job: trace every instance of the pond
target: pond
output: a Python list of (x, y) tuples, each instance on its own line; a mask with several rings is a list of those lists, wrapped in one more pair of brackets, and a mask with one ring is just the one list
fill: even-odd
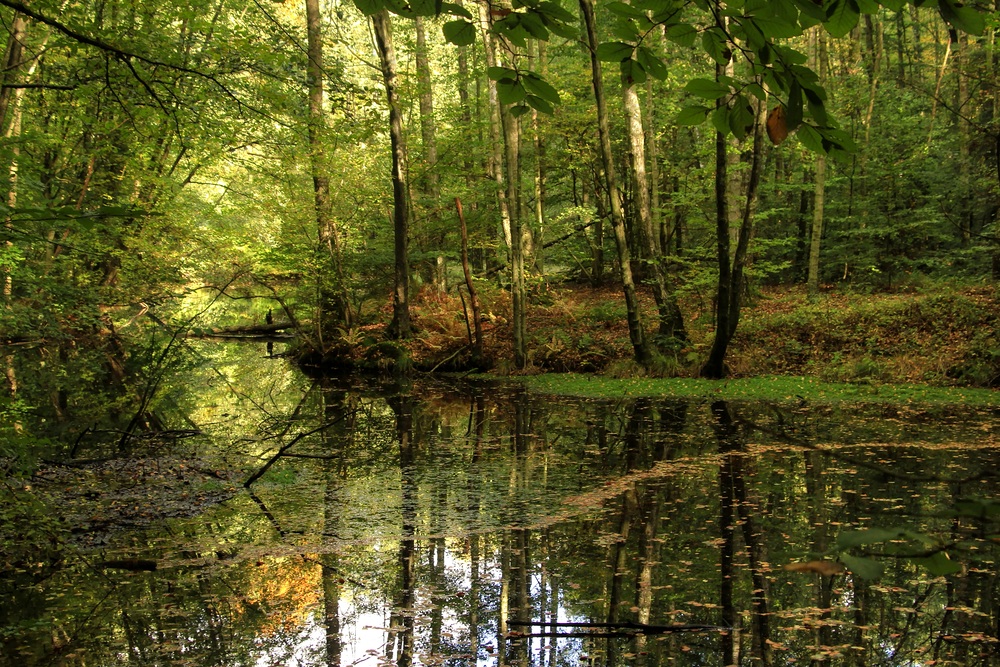
[(88, 465), (44, 467), (30, 482), (58, 500), (59, 559), (8, 558), (0, 580), (0, 665), (535, 665), (998, 665), (997, 410), (961, 406), (880, 405), (844, 406), (670, 398), (575, 399), (527, 392), (521, 385), (418, 378), (403, 382), (352, 377), (312, 380), (253, 346), (205, 346), (199, 368), (185, 368), (185, 383), (165, 388), (162, 423), (175, 426), (173, 438), (148, 438), (120, 455), (120, 441), (78, 435), (73, 454)]

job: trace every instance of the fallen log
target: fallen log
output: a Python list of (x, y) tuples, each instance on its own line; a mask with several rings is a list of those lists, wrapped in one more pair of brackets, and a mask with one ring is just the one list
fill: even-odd
[(200, 328), (193, 328), (186, 333), (186, 337), (191, 338), (236, 337), (271, 337), (297, 328), (292, 322), (281, 322), (247, 325), (239, 325), (224, 327)]

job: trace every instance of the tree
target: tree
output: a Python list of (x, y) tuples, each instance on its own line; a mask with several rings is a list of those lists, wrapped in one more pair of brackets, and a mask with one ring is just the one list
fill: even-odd
[(393, 319), (389, 326), (390, 336), (397, 338), (409, 338), (412, 334), (409, 295), (409, 259), (408, 254), (409, 214), (408, 189), (406, 177), (406, 158), (400, 100), (398, 95), (397, 66), (388, 11), (382, 10), (372, 15), (372, 20), (389, 110), (390, 137), (392, 156), (394, 263)]
[(351, 325), (351, 314), (341, 259), (339, 234), (331, 213), (329, 178), (325, 171), (325, 138), (326, 116), (324, 110), (324, 89), (323, 44), (319, 0), (306, 0), (309, 103), (308, 135), (310, 150), (310, 164), (314, 189), (316, 221), (320, 246), (328, 251), (333, 265), (332, 288), (321, 276), (320, 281), (319, 316), (316, 321), (319, 342), (322, 348), (324, 337), (332, 332), (338, 325), (348, 329)]
[(618, 254), (620, 276), (625, 298), (630, 337), (637, 362), (645, 367), (651, 364), (652, 356), (640, 316), (640, 309), (631, 270), (631, 258), (628, 246), (615, 165), (612, 153), (607, 109), (604, 94), (600, 53), (597, 39), (593, 0), (580, 0), (580, 6), (583, 16), (586, 42), (590, 50), (592, 83), (596, 104), (604, 182), (611, 212), (612, 225)]

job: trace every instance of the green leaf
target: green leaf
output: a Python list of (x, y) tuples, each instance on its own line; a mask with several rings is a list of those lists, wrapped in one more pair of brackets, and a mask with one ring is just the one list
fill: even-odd
[(556, 89), (543, 79), (534, 73), (528, 72), (524, 72), (521, 81), (527, 92), (544, 100), (552, 104), (558, 104), (560, 101), (560, 96)]
[(518, 81), (512, 81), (508, 79), (502, 79), (497, 82), (497, 91), (498, 99), (501, 104), (515, 104), (524, 100), (527, 94), (522, 84)]
[(827, 128), (823, 130), (825, 142), (830, 144), (835, 149), (839, 149), (848, 153), (853, 153), (857, 151), (857, 146), (854, 140), (848, 132), (837, 129)]
[(385, 7), (383, 0), (354, 0), (355, 5), (364, 15), (369, 16), (376, 14)]
[(698, 125), (704, 122), (712, 108), (705, 106), (689, 106), (684, 108), (677, 114), (676, 122), (681, 125), (685, 125), (689, 126)]
[(955, 511), (960, 516), (984, 519), (992, 517), (1000, 516), (1000, 501), (977, 499), (963, 499), (955, 502)]
[(633, 46), (622, 42), (608, 42), (599, 45), (596, 52), (598, 59), (604, 62), (620, 62), (630, 59), (634, 50)]
[(878, 12), (879, 8), (879, 3), (875, 0), (855, 0), (859, 11), (863, 14), (874, 14)]
[(522, 14), (520, 24), (531, 36), (538, 40), (547, 41), (549, 37), (549, 33), (541, 17), (537, 14), (533, 12)]
[(637, 84), (641, 84), (645, 82), (647, 78), (647, 73), (640, 63), (635, 60), (629, 59), (621, 62), (620, 67), (621, 75), (624, 81)]
[(646, 17), (644, 12), (628, 4), (619, 1), (615, 1), (604, 6), (614, 14), (625, 18), (636, 19), (645, 19)]
[(743, 95), (739, 95), (734, 99), (732, 107), (729, 112), (728, 121), (729, 126), (734, 136), (741, 141), (752, 131), (754, 120), (754, 112), (747, 100)]
[[(872, 528), (856, 531), (844, 531), (837, 536), (835, 550), (843, 550), (858, 546), (885, 542), (906, 537), (906, 531), (898, 528)], [(800, 132), (804, 130), (814, 132), (817, 143), (821, 144), (822, 139), (818, 131), (811, 126), (805, 125), (800, 128)]]
[(779, 39), (795, 37), (801, 35), (802, 31), (797, 22), (789, 22), (779, 17), (769, 16), (754, 16), (752, 21), (767, 40)]
[(513, 117), (517, 118), (529, 112), (531, 108), (526, 105), (518, 105), (511, 107), (510, 112)]
[(528, 94), (525, 99), (525, 102), (531, 107), (542, 113), (549, 115), (554, 115), (554, 108), (547, 100), (535, 95)]
[(441, 4), (441, 11), (448, 14), (465, 18), (471, 20), (474, 18), (470, 11), (461, 5), (454, 3), (448, 3), (446, 2)]
[(973, 7), (967, 6), (947, 0), (940, 0), (939, 10), (942, 17), (945, 21), (957, 29), (970, 34), (982, 35), (986, 27), (984, 15)]
[(788, 98), (788, 102), (785, 108), (786, 116), (786, 125), (789, 133), (793, 132), (801, 124), (803, 116), (803, 109), (802, 90), (800, 85), (797, 80), (793, 80), (791, 84)]
[(520, 77), (517, 71), (512, 69), (498, 66), (487, 68), (487, 75), (491, 80), (500, 81), (505, 79), (515, 81)]
[(648, 74), (659, 80), (665, 80), (669, 73), (667, 67), (660, 58), (655, 55), (648, 47), (643, 46), (639, 46), (636, 51), (636, 59)]
[(448, 42), (460, 46), (467, 46), (475, 43), (476, 33), (475, 26), (470, 22), (462, 20), (453, 20), (445, 23), (442, 27), (443, 34)]
[(711, 122), (714, 128), (719, 132), (727, 135), (730, 129), (728, 119), (729, 108), (724, 105), (720, 105), (711, 113)]
[(894, 12), (898, 12), (902, 11), (906, 4), (905, 0), (881, 0), (881, 4), (888, 9), (892, 10)]
[(702, 33), (702, 45), (705, 52), (718, 64), (725, 65), (729, 62), (731, 55), (731, 51), (728, 46), (725, 36), (716, 26), (707, 30)]
[(685, 86), (684, 90), (689, 93), (702, 98), (711, 100), (720, 99), (730, 93), (729, 86), (713, 80), (702, 78), (691, 79)]
[(755, 97), (762, 102), (765, 102), (767, 100), (767, 96), (765, 90), (760, 84), (754, 82), (747, 85), (746, 90)]
[(512, 13), (494, 24), (494, 31), (505, 37), (512, 43), (517, 46), (526, 47), (527, 39), (532, 35), (520, 24), (523, 14), (517, 13)]
[(882, 564), (873, 559), (842, 554), (840, 558), (841, 562), (853, 573), (856, 574), (866, 580), (872, 580), (877, 579), (883, 574), (883, 568)]
[(812, 0), (792, 0), (800, 12), (800, 24), (805, 28), (826, 21), (827, 17), (826, 13), (821, 4), (814, 3)]
[(573, 24), (569, 24), (555, 21), (547, 21), (546, 24), (551, 32), (565, 39), (575, 41), (580, 39), (579, 27)]
[(616, 21), (611, 31), (614, 36), (625, 42), (638, 42), (641, 38), (640, 31), (634, 22), (630, 21)]
[(554, 21), (570, 24), (574, 24), (578, 21), (577, 17), (565, 9), (556, 2), (550, 1), (545, 1), (539, 3), (536, 9), (544, 14), (548, 18)]
[(806, 96), (809, 112), (813, 119), (820, 125), (828, 125), (828, 117), (825, 108), (824, 102), (821, 96), (809, 88), (804, 88), (804, 92)]
[(698, 32), (694, 27), (686, 23), (679, 23), (669, 26), (666, 30), (666, 34), (667, 38), (681, 46), (688, 48), (694, 46), (697, 38)]
[(850, 33), (857, 24), (860, 17), (860, 14), (854, 0), (833, 0), (827, 11), (827, 19), (824, 26), (828, 33), (835, 38), (840, 38), (845, 36)]
[(437, 15), (439, 7), (438, 0), (410, 0), (410, 7), (414, 15), (425, 17)]
[(913, 562), (922, 565), (934, 576), (944, 576), (958, 573), (962, 571), (962, 565), (958, 562), (951, 560), (947, 553), (943, 551), (939, 551), (930, 556), (921, 558), (912, 558)]

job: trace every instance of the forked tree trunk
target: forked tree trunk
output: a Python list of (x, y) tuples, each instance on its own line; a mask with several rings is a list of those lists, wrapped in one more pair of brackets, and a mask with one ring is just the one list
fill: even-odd
[(406, 174), (405, 149), (401, 108), (398, 93), (398, 83), (397, 66), (388, 11), (383, 9), (372, 16), (375, 35), (389, 108), (390, 134), (392, 157), (394, 263), (393, 317), (388, 330), (390, 337), (401, 339), (409, 338), (413, 333), (409, 307), (409, 271), (408, 248), (409, 219)]
[[(728, 172), (728, 140), (722, 133), (716, 132), (716, 176), (715, 180), (717, 255), (719, 273), (716, 297), (716, 330), (709, 356), (701, 371), (703, 377), (718, 379), (727, 376), (725, 359), (729, 344), (736, 331), (739, 320), (744, 286), (744, 272), (750, 240), (752, 236), (763, 156), (764, 108), (762, 104), (755, 116), (750, 170), (748, 176), (735, 252), (731, 256)], [(721, 75), (723, 71), (722, 66), (718, 66), (717, 73)]]
[(597, 56), (597, 41), (594, 5), (594, 0), (578, 0), (584, 19), (587, 43), (590, 52), (592, 81), (597, 109), (598, 123), (605, 186), (609, 196), (612, 222), (619, 262), (620, 274), (626, 305), (630, 338), (637, 362), (644, 366), (650, 365), (652, 357), (640, 317), (640, 310), (631, 268), (631, 256), (628, 246), (619, 188), (611, 146), (608, 115), (603, 86), (601, 63)]

